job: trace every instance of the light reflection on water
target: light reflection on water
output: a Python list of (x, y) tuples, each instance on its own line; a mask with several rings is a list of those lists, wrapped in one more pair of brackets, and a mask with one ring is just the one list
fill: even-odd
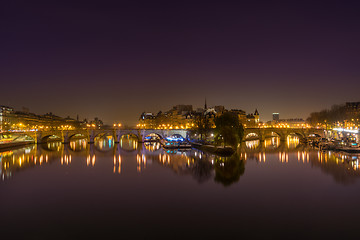
[(288, 135), (287, 138), (287, 144), (288, 148), (293, 149), (294, 149), (298, 146), (300, 142), (299, 138), (295, 135)]
[(99, 137), (95, 139), (94, 144), (95, 147), (99, 150), (103, 151), (107, 151), (113, 148), (115, 143), (114, 144), (114, 140), (112, 136), (102, 136), (104, 137)]
[[(256, 140), (248, 141), (241, 145), (233, 156), (229, 157), (221, 157), (195, 149), (189, 150), (163, 150), (158, 142), (149, 142), (139, 145), (136, 138), (128, 137), (122, 138), (119, 144), (115, 144), (112, 137), (105, 137), (100, 139), (93, 145), (87, 144), (86, 139), (76, 139), (71, 141), (69, 145), (63, 144), (60, 142), (54, 142), (43, 144), (38, 146), (32, 145), (19, 149), (0, 153), (1, 169), (1, 179), (5, 180), (10, 178), (19, 171), (35, 166), (40, 166), (46, 163), (50, 163), (59, 161), (60, 165), (70, 165), (74, 160), (78, 161), (85, 157), (84, 165), (88, 167), (95, 167), (97, 160), (97, 155), (103, 152), (109, 152), (113, 161), (112, 172), (120, 174), (122, 170), (123, 155), (126, 154), (126, 159), (130, 156), (135, 156), (136, 162), (136, 171), (140, 173), (146, 170), (148, 164), (157, 163), (179, 174), (193, 175), (200, 174), (200, 179), (204, 179), (203, 176), (215, 176), (213, 180), (219, 182), (222, 176), (230, 177), (229, 173), (225, 174), (225, 170), (244, 174), (246, 162), (251, 161), (264, 164), (270, 161), (287, 164), (291, 161), (318, 167), (328, 174), (332, 175), (337, 182), (345, 184), (352, 183), (360, 176), (358, 155), (342, 153), (326, 152), (320, 152), (299, 144), (298, 138), (288, 138), (286, 143), (281, 143), (277, 137), (268, 138), (263, 142)], [(242, 171), (234, 169), (240, 167)], [(101, 161), (105, 161), (103, 155)]]
[(120, 140), (119, 144), (121, 148), (127, 151), (133, 151), (137, 149), (138, 147), (138, 141), (136, 137), (134, 136), (129, 135), (125, 135), (120, 138)]
[(256, 149), (260, 144), (260, 140), (249, 140), (251, 141), (246, 141), (245, 143), (247, 148), (252, 149)]
[(278, 137), (272, 137), (270, 138), (266, 138), (264, 142), (265, 148), (272, 148), (277, 149), (275, 148), (279, 147), (280, 143), (280, 138)]
[[(0, 183), (2, 226), (9, 230), (21, 219), (27, 222), (24, 233), (35, 238), (39, 235), (47, 233), (46, 229), (53, 229), (68, 236), (73, 232), (73, 226), (79, 225), (89, 233), (94, 229), (111, 234), (117, 233), (119, 228), (123, 231), (127, 231), (126, 224), (132, 233), (137, 227), (148, 228), (146, 232), (155, 229), (160, 218), (164, 227), (158, 234), (167, 229), (172, 229), (173, 224), (179, 226), (190, 219), (194, 220), (190, 226), (210, 230), (216, 228), (223, 230), (230, 226), (236, 230), (239, 224), (254, 235), (253, 222), (257, 223), (255, 229), (270, 235), (279, 234), (278, 224), (285, 226), (287, 222), (295, 223), (290, 228), (299, 232), (306, 231), (306, 227), (332, 225), (334, 214), (340, 218), (345, 217), (355, 219), (358, 215), (358, 211), (352, 207), (360, 197), (358, 192), (360, 172), (358, 162), (358, 155), (329, 152), (320, 152), (300, 144), (292, 145), (272, 138), (260, 143), (254, 148), (245, 143), (240, 146), (235, 154), (230, 157), (222, 157), (198, 150), (165, 150), (156, 142), (140, 144), (136, 139), (122, 137), (122, 142), (115, 144), (112, 139), (106, 137), (97, 144), (88, 144), (81, 139), (75, 139), (68, 144), (54, 143), (36, 146), (32, 145), (19, 149), (0, 153)], [(347, 227), (347, 222), (335, 222), (342, 228)], [(334, 206), (340, 205), (342, 210), (335, 211)], [(29, 211), (35, 214), (21, 214)], [(327, 231), (340, 228), (328, 228)], [(348, 204), (342, 204), (346, 200)], [(39, 230), (38, 226), (44, 226)]]
[(70, 144), (70, 149), (73, 151), (77, 151), (75, 152), (86, 150), (87, 146), (88, 146), (87, 141), (87, 139), (79, 139), (77, 140), (71, 140), (69, 146)]
[(159, 150), (161, 147), (160, 143), (158, 142), (145, 142), (144, 145), (145, 149), (152, 152)]
[(280, 137), (273, 137), (265, 138), (264, 142), (260, 142), (260, 140), (258, 139), (245, 141), (245, 145), (247, 149), (249, 149), (253, 150), (261, 148), (270, 149), (276, 149), (283, 145), (287, 148), (292, 149), (294, 149), (298, 147), (300, 143), (300, 141), (298, 137), (294, 135), (290, 135), (286, 138), (286, 142), (281, 143), (283, 142), (280, 141)]

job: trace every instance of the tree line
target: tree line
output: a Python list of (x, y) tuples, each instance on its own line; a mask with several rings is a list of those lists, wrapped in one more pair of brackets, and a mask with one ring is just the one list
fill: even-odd
[(334, 105), (329, 109), (325, 109), (318, 112), (312, 112), (307, 120), (310, 124), (315, 125), (318, 123), (329, 124), (336, 122), (342, 122), (346, 120), (350, 121), (351, 120), (356, 121), (360, 118), (360, 114), (356, 111), (354, 111), (350, 108), (344, 104), (339, 104), (341, 105)]
[[(215, 134), (214, 140), (216, 145), (229, 145), (235, 147), (241, 142), (244, 136), (244, 129), (237, 115), (231, 112), (225, 112), (220, 115), (215, 117), (214, 122), (215, 126), (214, 130)], [(211, 126), (209, 118), (206, 116), (202, 116), (196, 119), (196, 131), (201, 135), (201, 139), (206, 139)]]

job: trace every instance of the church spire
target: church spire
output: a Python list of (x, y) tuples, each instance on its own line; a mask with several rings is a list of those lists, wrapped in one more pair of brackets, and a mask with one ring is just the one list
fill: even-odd
[(205, 99), (205, 104), (204, 107), (206, 111), (207, 109), (207, 105), (206, 96)]

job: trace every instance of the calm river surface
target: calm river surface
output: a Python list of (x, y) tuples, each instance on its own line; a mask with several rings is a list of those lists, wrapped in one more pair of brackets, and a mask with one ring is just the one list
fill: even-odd
[(356, 155), (327, 152), (322, 153), (292, 141), (281, 143), (275, 139), (268, 139), (263, 145), (256, 141), (248, 142), (239, 148), (238, 152), (230, 158), (219, 157), (194, 149), (187, 151), (164, 151), (158, 143), (139, 144), (131, 138), (123, 138), (119, 144), (114, 144), (110, 138), (105, 138), (92, 145), (88, 145), (85, 140), (76, 140), (65, 146), (57, 142), (40, 145), (32, 145), (19, 149), (0, 153), (1, 173), (0, 187), (1, 237), (12, 237), (16, 239), (80, 239), (90, 237), (107, 238), (111, 237), (141, 239), (153, 237), (173, 239), (201, 239), (214, 237), (223, 238), (230, 236), (241, 237), (247, 236), (267, 239), (300, 237), (310, 239), (320, 239), (326, 237), (357, 238), (360, 213), (359, 207), (360, 195), (360, 172)]

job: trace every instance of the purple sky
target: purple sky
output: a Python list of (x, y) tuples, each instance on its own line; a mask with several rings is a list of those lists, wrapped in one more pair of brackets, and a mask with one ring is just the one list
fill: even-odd
[(97, 116), (108, 123), (119, 122), (135, 124), (142, 111), (164, 111), (177, 104), (192, 104), (196, 107), (203, 106), (205, 96), (209, 106), (223, 105), (227, 108), (239, 108), (251, 113), (258, 107), (261, 120), (270, 120), (272, 112), (279, 112), (281, 118), (307, 117), (310, 112), (320, 110), (345, 101), (359, 101), (360, 73), (360, 3), (356, 1), (273, 1), (248, 1), (244, 4), (239, 1), (205, 1), (201, 3), (181, 1), (166, 1), (162, 2), (146, 1), (87, 1), (75, 3), (71, 1), (5, 1), (0, 8), (0, 90), (0, 105), (9, 105), (19, 109), (23, 106), (38, 114), (49, 112), (62, 116), (89, 118)]

